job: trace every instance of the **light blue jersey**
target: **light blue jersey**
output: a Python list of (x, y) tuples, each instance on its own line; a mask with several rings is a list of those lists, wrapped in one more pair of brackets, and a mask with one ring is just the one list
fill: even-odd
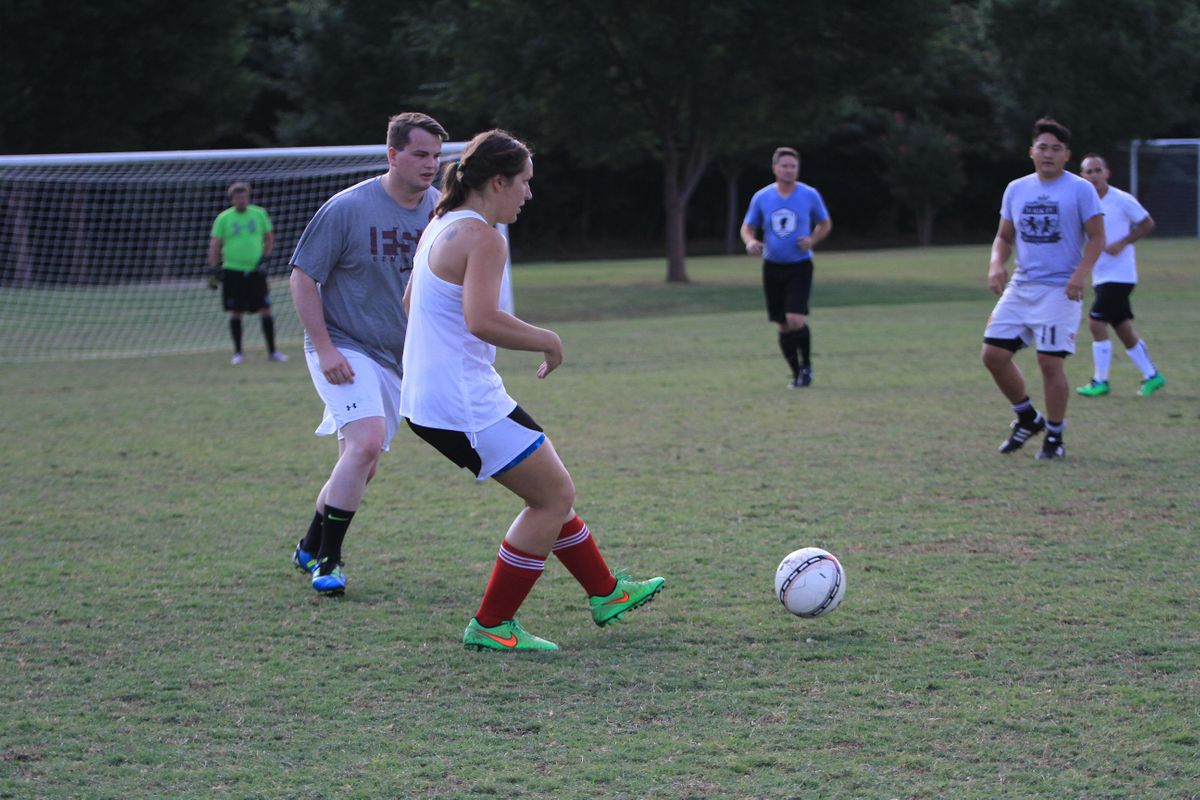
[(744, 224), (763, 227), (764, 259), (771, 262), (784, 264), (795, 263), (811, 258), (811, 250), (801, 250), (797, 245), (798, 240), (811, 234), (815, 225), (830, 217), (819, 193), (813, 187), (798, 181), (795, 188), (787, 198), (782, 197), (773, 183), (756, 192), (751, 201), (744, 219)]
[(1103, 213), (1100, 199), (1091, 183), (1075, 174), (1066, 171), (1058, 179), (1044, 182), (1034, 173), (1013, 181), (1006, 187), (1000, 212), (1002, 217), (1014, 224), (1017, 265), (1011, 280), (1016, 284), (1035, 283), (1065, 286), (1081, 259), (1086, 237), (1083, 228), (1085, 222)]

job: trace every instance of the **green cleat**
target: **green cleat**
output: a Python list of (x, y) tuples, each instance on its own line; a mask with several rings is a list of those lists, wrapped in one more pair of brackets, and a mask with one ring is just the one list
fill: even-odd
[(1152, 377), (1143, 381), (1137, 395), (1143, 397), (1149, 397), (1166, 385), (1165, 377), (1160, 373), (1156, 373)]
[(554, 643), (543, 639), (525, 631), (515, 619), (504, 621), (493, 627), (488, 628), (481, 625), (473, 617), (464, 632), (463, 641), (465, 648), (478, 651), (495, 650), (512, 652), (521, 651), (558, 651), (558, 646)]
[(607, 596), (589, 596), (589, 603), (594, 622), (600, 627), (621, 619), (625, 613), (648, 603), (661, 591), (665, 583), (665, 578), (655, 577), (645, 581), (635, 581), (630, 579), (628, 575), (618, 572), (615, 576), (617, 580), (616, 588)]
[(1077, 388), (1076, 392), (1081, 395), (1088, 397), (1097, 397), (1107, 395), (1110, 393), (1109, 381), (1098, 381), (1093, 378), (1087, 385)]

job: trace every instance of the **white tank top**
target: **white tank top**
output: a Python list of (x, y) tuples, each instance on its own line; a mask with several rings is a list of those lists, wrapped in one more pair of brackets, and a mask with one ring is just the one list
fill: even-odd
[(413, 261), (409, 315), (403, 357), (403, 377), (400, 396), (400, 414), (416, 424), (434, 428), (475, 433), (508, 416), (518, 404), (507, 393), (501, 378), (494, 368), (496, 348), (475, 336), (468, 330), (463, 313), (463, 287), (438, 278), (429, 268), (429, 253), (435, 241), (447, 227), (468, 217), (487, 222), (475, 211), (454, 211), (431, 220), (423, 234)]

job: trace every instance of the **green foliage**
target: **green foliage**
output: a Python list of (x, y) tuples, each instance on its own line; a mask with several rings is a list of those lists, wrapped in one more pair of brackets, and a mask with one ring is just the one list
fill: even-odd
[(932, 243), (933, 222), (936, 212), (953, 201), (966, 182), (960, 144), (957, 138), (938, 125), (924, 120), (910, 120), (897, 113), (889, 122), (886, 135), (881, 144), (885, 166), (883, 174), (893, 196), (914, 213), (921, 244), (927, 246)]
[[(580, 509), (612, 565), (668, 577), (664, 595), (613, 630), (595, 628), (575, 582), (553, 561), (522, 611), (523, 624), (563, 646), (555, 659), (465, 653), (458, 642), (517, 503), (496, 484), (478, 485), (404, 430), (384, 459), (346, 542), (351, 591), (340, 601), (319, 600), (286, 562), (333, 457), (333, 443), (310, 436), (320, 412), (302, 361), (229, 367), (223, 354), (0, 367), (0, 393), (16, 402), (0, 422), (0, 501), (5, 509), (6, 601), (0, 608), (0, 798), (526, 797), (531, 798), (1072, 798), (1186, 800), (1200, 783), (1195, 702), (1200, 623), (1195, 551), (1197, 405), (1197, 243), (1154, 241), (1138, 244), (1144, 282), (1137, 295), (1138, 325), (1172, 384), (1149, 401), (1135, 398), (1136, 371), (1114, 363), (1114, 396), (1093, 402), (1071, 399), (1068, 460), (1050, 464), (994, 453), (1009, 413), (978, 361), (979, 334), (993, 300), (984, 287), (986, 247), (823, 255), (814, 293), (815, 386), (789, 392), (771, 327), (735, 288), (756, 286), (753, 259), (693, 259), (698, 286), (661, 288), (631, 315), (558, 324), (568, 360), (548, 381), (534, 379), (534, 355), (503, 353), (499, 364), (511, 391), (549, 431), (576, 478)], [(651, 261), (517, 266), (518, 301), (547, 319), (568, 317), (575, 304), (600, 306), (615, 289), (657, 282)], [(835, 551), (849, 570), (847, 599), (831, 617), (806, 622), (787, 615), (770, 594), (774, 566), (789, 549), (810, 543)], [(731, 290), (694, 315), (655, 315), (652, 309), (712, 283)], [(1084, 355), (1067, 364), (1074, 383), (1087, 380)]]

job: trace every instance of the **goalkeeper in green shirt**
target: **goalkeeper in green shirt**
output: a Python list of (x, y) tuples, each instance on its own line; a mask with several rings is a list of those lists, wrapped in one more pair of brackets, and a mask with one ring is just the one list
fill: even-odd
[(221, 212), (213, 222), (207, 263), (212, 273), (209, 284), (214, 291), (219, 283), (223, 284), (222, 305), (229, 315), (229, 326), (235, 350), (231, 363), (237, 365), (244, 360), (242, 349), (242, 314), (259, 312), (270, 361), (285, 362), (288, 357), (276, 350), (273, 318), (271, 312), (270, 296), (264, 266), (273, 251), (274, 237), (269, 216), (263, 207), (250, 204), (250, 186), (244, 182), (234, 182), (227, 190), (232, 206)]

